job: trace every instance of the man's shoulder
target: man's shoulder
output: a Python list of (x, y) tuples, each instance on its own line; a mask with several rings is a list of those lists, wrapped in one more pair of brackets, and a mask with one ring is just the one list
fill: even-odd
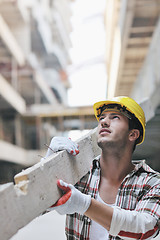
[(145, 159), (141, 160), (132, 160), (133, 164), (135, 165), (135, 169), (138, 170), (142, 168), (147, 172), (149, 173), (158, 174), (159, 176), (160, 173), (157, 171), (153, 169), (147, 164)]
[(152, 184), (155, 184), (160, 183), (160, 173), (157, 171), (153, 169), (147, 164), (145, 160), (139, 160), (137, 161), (138, 160), (132, 162), (135, 164), (135, 167), (137, 174), (138, 175), (145, 178), (147, 183), (152, 182)]

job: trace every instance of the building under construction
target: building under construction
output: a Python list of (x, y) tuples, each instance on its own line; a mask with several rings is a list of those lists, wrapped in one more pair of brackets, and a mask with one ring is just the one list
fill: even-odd
[(46, 112), (54, 113), (58, 110), (67, 108), (67, 91), (69, 83), (66, 71), (66, 67), (70, 62), (68, 51), (71, 46), (69, 35), (71, 31), (70, 16), (71, 18), (70, 1), (65, 0), (59, 1), (48, 1), (44, 0), (40, 1), (2, 0), (0, 2), (0, 150), (0, 175), (1, 183), (11, 180), (16, 172), (39, 161), (38, 155), (44, 142), (48, 142), (49, 137), (48, 134), (50, 130), (52, 135), (56, 134), (56, 129), (50, 120), (46, 120), (42, 121), (40, 115)]
[[(16, 0), (0, 0), (0, 182), (3, 183), (13, 180), (13, 176), (21, 170), (38, 162), (46, 150), (44, 144), (50, 142), (51, 137), (64, 134), (70, 130), (78, 129), (80, 130), (96, 128), (96, 120), (94, 116), (92, 107), (69, 108), (67, 104), (67, 89), (70, 88), (66, 68), (70, 64), (69, 51), (71, 44), (69, 35), (72, 30), (70, 22), (71, 13), (70, 4), (71, 0), (36, 0), (32, 1)], [(149, 100), (151, 108), (145, 111), (153, 111), (153, 117), (147, 124), (146, 139), (143, 145), (138, 147), (133, 157), (138, 158), (144, 157), (154, 169), (160, 170), (158, 162), (160, 154), (160, 68), (160, 48), (159, 44), (160, 38), (160, 0), (106, 0), (106, 11), (104, 8), (104, 22), (106, 33), (106, 69), (108, 76), (108, 89), (106, 95), (110, 97), (120, 95), (125, 95), (130, 96), (139, 102), (147, 98)]]

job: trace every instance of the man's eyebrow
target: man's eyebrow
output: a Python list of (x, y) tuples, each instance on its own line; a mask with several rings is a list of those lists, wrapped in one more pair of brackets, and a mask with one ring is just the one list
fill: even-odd
[[(113, 112), (108, 114), (112, 115), (122, 115), (122, 113), (118, 112)], [(103, 116), (108, 112), (106, 111), (105, 113), (105, 111), (100, 115)]]
[(112, 113), (109, 114), (113, 115), (121, 115), (123, 114), (119, 112), (116, 112)]

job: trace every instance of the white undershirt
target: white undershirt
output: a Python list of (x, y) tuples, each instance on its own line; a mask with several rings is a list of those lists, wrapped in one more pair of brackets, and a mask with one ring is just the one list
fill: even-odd
[[(96, 222), (92, 220), (90, 231), (90, 240), (108, 240), (109, 233), (108, 233), (107, 229), (106, 229), (102, 226)], [(101, 198), (99, 194), (99, 192), (96, 200), (107, 205), (112, 206), (115, 204), (112, 205), (106, 204)]]

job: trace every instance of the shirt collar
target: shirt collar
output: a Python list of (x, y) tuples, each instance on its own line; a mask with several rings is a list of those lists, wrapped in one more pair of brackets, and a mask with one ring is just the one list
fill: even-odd
[(99, 170), (100, 166), (100, 155), (98, 155), (95, 159), (94, 157), (93, 164), (93, 169), (94, 169), (98, 168)]
[[(143, 170), (150, 173), (156, 173), (156, 171), (155, 171), (150, 167), (147, 165), (145, 160), (132, 160), (132, 161), (135, 166), (135, 167), (131, 173), (129, 173), (129, 175), (133, 175), (135, 173), (141, 169), (139, 168), (141, 168), (145, 169)], [(93, 161), (93, 169), (100, 168), (100, 155), (98, 155)]]
[(156, 171), (155, 171), (150, 167), (147, 165), (145, 160), (134, 160), (132, 161), (135, 166), (135, 169), (132, 171), (136, 172), (141, 168), (142, 168), (147, 172), (152, 173), (156, 173)]

